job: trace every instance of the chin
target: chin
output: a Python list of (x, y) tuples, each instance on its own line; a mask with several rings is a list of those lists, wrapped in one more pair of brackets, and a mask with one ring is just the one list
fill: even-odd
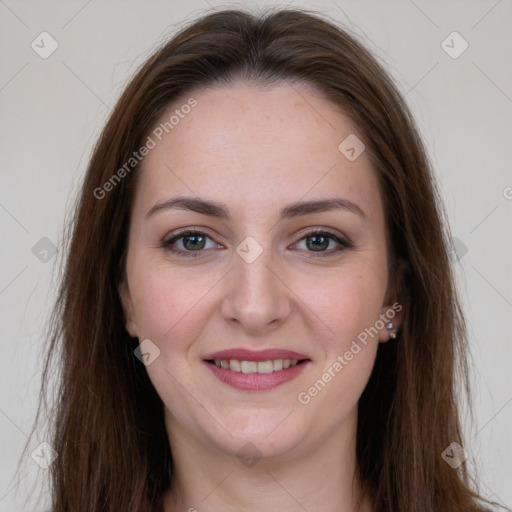
[(308, 430), (306, 421), (300, 421), (300, 415), (291, 408), (287, 410), (283, 408), (273, 412), (257, 410), (249, 411), (245, 410), (239, 414), (233, 413), (224, 423), (226, 430), (216, 429), (209, 434), (205, 432), (211, 443), (215, 445), (222, 451), (241, 458), (249, 457), (279, 457), (298, 452), (311, 442), (307, 439)]

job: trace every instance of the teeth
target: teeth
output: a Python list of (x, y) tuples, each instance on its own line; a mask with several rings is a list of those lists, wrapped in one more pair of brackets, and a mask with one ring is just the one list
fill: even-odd
[(298, 360), (280, 359), (257, 362), (253, 361), (242, 361), (234, 359), (229, 360), (215, 360), (214, 362), (216, 366), (226, 369), (230, 369), (231, 371), (240, 372), (247, 374), (257, 373), (262, 374), (267, 374), (294, 366), (298, 364)]
[(239, 360), (230, 360), (229, 363), (230, 371), (241, 372), (241, 365)]
[(253, 361), (241, 361), (241, 367), (242, 373), (247, 373), (245, 374), (252, 373), (257, 373), (258, 365), (258, 363)]
[(274, 369), (273, 360), (268, 360), (270, 361), (258, 362), (257, 365), (257, 369), (258, 373), (262, 374), (263, 373), (272, 373)]

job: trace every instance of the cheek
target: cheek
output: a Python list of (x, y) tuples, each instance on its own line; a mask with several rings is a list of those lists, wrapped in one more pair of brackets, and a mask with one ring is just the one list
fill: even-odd
[(130, 285), (139, 334), (139, 338), (143, 337), (158, 340), (165, 345), (169, 339), (188, 339), (186, 333), (191, 331), (200, 324), (200, 317), (205, 314), (205, 307), (208, 302), (208, 294), (213, 288), (218, 280), (207, 272), (203, 272), (198, 277), (198, 272), (183, 270), (177, 271), (169, 266), (161, 263), (153, 265), (148, 260), (139, 262), (134, 258), (131, 276)]
[(314, 314), (312, 318), (317, 323), (315, 332), (322, 333), (323, 343), (327, 352), (346, 350), (347, 345), (361, 333), (374, 325), (380, 314), (385, 292), (387, 276), (385, 261), (368, 255), (342, 265), (334, 272), (321, 276), (312, 276), (307, 277), (303, 274), (297, 276), (294, 286), (304, 303)]
[(169, 410), (178, 411), (187, 403), (186, 396), (183, 392), (183, 386), (197, 394), (194, 382), (190, 380), (190, 364), (194, 356), (194, 342), (200, 335), (201, 327), (206, 323), (209, 293), (217, 280), (205, 273), (200, 276), (178, 271), (160, 263), (152, 266), (146, 261), (142, 265), (134, 259), (134, 265), (130, 284), (140, 342), (149, 338), (159, 349), (159, 355), (146, 369), (148, 375), (159, 395)]
[(378, 346), (378, 321), (385, 292), (387, 277), (385, 258), (368, 253), (363, 257), (341, 266), (330, 278), (319, 281), (312, 279), (302, 280), (305, 303), (315, 314), (317, 328), (313, 331), (323, 333), (317, 337), (317, 343), (321, 346), (324, 358), (321, 367), (317, 368), (309, 383), (309, 388), (303, 389), (299, 399), (300, 404), (315, 402), (315, 408), (318, 414), (334, 415), (340, 422), (356, 404), (369, 379), (374, 363)]
[(323, 357), (306, 384), (296, 395), (301, 407), (305, 405), (303, 413), (321, 419), (322, 428), (334, 428), (345, 421), (349, 414), (354, 411), (370, 377), (375, 361), (378, 344), (377, 331), (373, 330), (380, 313), (380, 301), (369, 281), (362, 287), (362, 279), (355, 278), (339, 279), (320, 295), (322, 301), (318, 303), (323, 323), (329, 326), (325, 336), (316, 339), (323, 351)]

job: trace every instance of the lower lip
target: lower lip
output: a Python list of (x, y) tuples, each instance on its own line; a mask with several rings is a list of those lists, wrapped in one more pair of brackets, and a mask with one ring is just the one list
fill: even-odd
[(240, 390), (249, 391), (263, 391), (272, 389), (297, 377), (304, 369), (308, 364), (309, 360), (288, 368), (265, 374), (254, 373), (248, 374), (241, 372), (237, 372), (222, 368), (210, 363), (206, 362), (205, 363), (212, 373), (222, 382)]

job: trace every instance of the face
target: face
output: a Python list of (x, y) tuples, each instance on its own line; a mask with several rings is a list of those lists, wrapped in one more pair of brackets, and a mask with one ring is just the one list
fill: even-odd
[[(355, 429), (358, 400), (371, 374), (378, 343), (389, 340), (389, 332), (384, 325), (390, 318), (397, 327), (400, 315), (385, 298), (388, 283), (385, 223), (377, 179), (365, 150), (355, 160), (360, 147), (343, 142), (349, 135), (364, 138), (348, 117), (308, 86), (282, 84), (266, 88), (241, 83), (233, 87), (199, 89), (173, 105), (162, 119), (165, 123), (177, 108), (182, 114), (172, 129), (152, 137), (156, 143), (144, 160), (131, 214), (125, 281), (120, 288), (128, 333), (144, 342), (149, 376), (165, 406), (165, 416), (171, 443), (187, 439), (215, 451), (234, 454), (251, 442), (261, 455), (284, 457), (314, 449), (326, 439)], [(198, 102), (193, 109), (180, 109), (191, 96)]]

